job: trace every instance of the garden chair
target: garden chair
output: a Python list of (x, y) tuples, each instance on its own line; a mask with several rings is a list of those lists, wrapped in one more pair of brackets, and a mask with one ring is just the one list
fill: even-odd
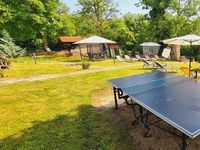
[(173, 67), (168, 67), (167, 64), (162, 64), (158, 62), (155, 61), (154, 64), (155, 62), (155, 67), (156, 67), (164, 71), (173, 71), (173, 70), (177, 71), (179, 68), (172, 66)]
[(155, 66), (154, 62), (147, 62), (146, 60), (142, 59), (141, 58), (141, 62), (143, 62), (143, 68), (148, 67), (153, 67), (154, 69)]
[(0, 60), (0, 69), (8, 69), (9, 67), (6, 62), (5, 62), (2, 60)]
[(191, 70), (187, 67), (181, 67), (181, 73), (190, 77), (194, 77), (194, 75), (192, 71), (189, 71)]
[(156, 67), (160, 68), (162, 70), (167, 71), (167, 64), (161, 64), (155, 61), (156, 62), (154, 62)]
[(116, 55), (116, 57), (121, 63), (126, 61), (124, 60), (126, 59), (123, 59), (120, 55)]
[(8, 69), (9, 67), (7, 58), (3, 55), (0, 55), (0, 69)]
[(165, 58), (161, 58), (157, 55), (154, 55), (154, 58), (157, 60), (167, 60)]
[(143, 58), (139, 55), (135, 55), (136, 58), (141, 61), (141, 60), (148, 61), (150, 59)]
[(156, 61), (157, 59), (156, 58), (152, 58), (147, 55), (144, 55), (145, 58), (149, 60)]
[(134, 58), (130, 58), (130, 56), (128, 55), (124, 55), (126, 61), (133, 62), (138, 61), (138, 59)]

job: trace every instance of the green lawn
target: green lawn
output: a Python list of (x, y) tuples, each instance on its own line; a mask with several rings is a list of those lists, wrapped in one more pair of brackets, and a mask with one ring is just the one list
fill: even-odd
[(93, 102), (92, 95), (99, 91), (110, 88), (106, 82), (107, 79), (137, 73), (144, 72), (144, 70), (134, 70), (132, 68), (125, 70), (109, 71), (98, 73), (94, 73), (87, 75), (83, 75), (75, 77), (65, 78), (36, 82), (15, 84), (7, 86), (1, 87), (0, 96), (1, 94), (0, 105), (0, 118), (1, 122), (0, 131), (0, 148), (5, 149), (12, 149), (17, 147), (20, 149), (64, 149), (62, 148), (71, 149), (131, 149), (132, 145), (127, 131), (123, 123), (121, 123), (117, 117), (115, 118), (109, 113), (99, 111), (90, 104)]
[[(106, 83), (107, 79), (148, 72), (152, 71), (149, 69), (142, 69), (141, 64), (138, 66), (130, 66), (129, 68), (110, 71), (104, 71), (71, 77), (60, 78), (42, 81), (27, 82), (8, 85), (1, 87), (0, 94), (0, 149), (61, 149), (134, 149), (129, 132), (126, 127), (128, 125), (122, 122), (120, 117), (112, 113), (113, 110), (106, 112), (92, 106), (92, 102), (98, 97), (98, 93), (102, 91), (106, 91), (112, 88)], [(51, 73), (67, 73), (79, 70), (80, 69), (71, 70), (66, 67), (72, 67), (54, 63), (52, 62), (61, 62), (60, 58), (55, 58), (58, 60), (50, 60), (54, 58), (48, 58), (49, 61), (40, 59), (39, 64), (35, 65), (27, 58), (21, 58), (17, 60), (16, 59), (12, 69), (7, 71), (8, 75), (13, 77), (30, 76), (38, 74)], [(116, 66), (112, 63), (112, 59), (107, 61), (92, 62), (92, 66), (106, 66)], [(173, 66), (187, 66), (187, 63), (185, 64), (174, 62), (166, 62)], [(117, 66), (126, 66), (131, 64), (127, 63), (122, 64), (117, 61)], [(64, 60), (68, 62), (79, 62), (70, 57), (70, 60), (66, 59)], [(50, 62), (53, 64), (46, 64), (43, 62)], [(56, 65), (56, 67), (52, 67), (51, 65)], [(22, 66), (25, 68), (20, 68)]]
[(78, 61), (76, 57), (69, 58), (67, 57), (46, 57), (38, 58), (37, 63), (36, 65), (31, 57), (20, 57), (22, 58), (12, 59), (11, 62), (11, 68), (6, 70), (4, 70), (4, 76), (6, 76), (2, 79), (0, 80), (4, 80), (10, 78), (17, 78), (33, 76), (47, 74), (64, 74), (74, 72), (81, 70), (81, 67), (79, 66), (72, 66), (65, 63), (64, 62), (63, 60), (68, 61), (66, 60), (70, 61), (72, 58), (72, 61)]
[[(37, 64), (35, 64), (33, 58), (31, 57), (22, 57), (14, 59), (11, 60), (12, 64), (10, 69), (4, 70), (4, 75), (5, 77), (1, 79), (0, 80), (4, 80), (12, 78), (18, 78), (34, 76), (38, 75), (49, 74), (65, 74), (74, 72), (82, 70), (81, 69), (81, 62), (80, 57), (75, 56), (71, 57), (61, 57), (43, 56), (45, 57), (41, 57), (37, 58)], [(125, 65), (117, 61), (116, 60), (116, 64), (114, 64), (112, 59), (109, 59), (111, 60), (91, 62), (91, 69), (102, 67), (111, 67), (109, 66), (115, 67), (121, 66)], [(133, 65), (133, 63), (124, 63), (127, 65)]]

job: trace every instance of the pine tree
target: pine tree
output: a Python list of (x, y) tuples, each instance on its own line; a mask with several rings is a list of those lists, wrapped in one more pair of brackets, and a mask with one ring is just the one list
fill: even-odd
[(11, 37), (8, 32), (4, 31), (2, 33), (2, 38), (0, 38), (0, 53), (4, 54), (7, 57), (11, 58), (15, 58), (23, 55), (26, 51), (27, 50), (23, 49), (20, 47), (16, 45), (14, 39), (12, 38)]

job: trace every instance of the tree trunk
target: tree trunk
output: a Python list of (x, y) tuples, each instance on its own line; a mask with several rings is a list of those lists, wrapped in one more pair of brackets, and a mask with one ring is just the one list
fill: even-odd
[(43, 40), (44, 48), (47, 52), (51, 52), (51, 50), (48, 46), (48, 42), (46, 37), (44, 37)]

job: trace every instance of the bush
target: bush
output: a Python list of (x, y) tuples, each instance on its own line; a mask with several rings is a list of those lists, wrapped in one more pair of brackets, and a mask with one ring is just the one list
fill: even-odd
[(85, 70), (85, 69), (89, 69), (90, 65), (90, 62), (87, 60), (83, 60), (82, 63), (82, 69)]
[(23, 55), (26, 51), (27, 50), (23, 49), (15, 44), (15, 42), (11, 37), (8, 32), (4, 31), (2, 33), (3, 38), (2, 36), (0, 39), (0, 52), (4, 54), (7, 57), (11, 58), (15, 58)]
[(131, 52), (131, 56), (134, 57), (135, 55), (136, 50), (134, 49), (132, 49)]
[(128, 55), (129, 54), (127, 49), (125, 49), (123, 55)]
[(200, 54), (199, 54), (195, 56), (195, 60), (199, 62), (200, 62)]
[(4, 77), (4, 73), (2, 69), (0, 69), (0, 78), (3, 78)]

